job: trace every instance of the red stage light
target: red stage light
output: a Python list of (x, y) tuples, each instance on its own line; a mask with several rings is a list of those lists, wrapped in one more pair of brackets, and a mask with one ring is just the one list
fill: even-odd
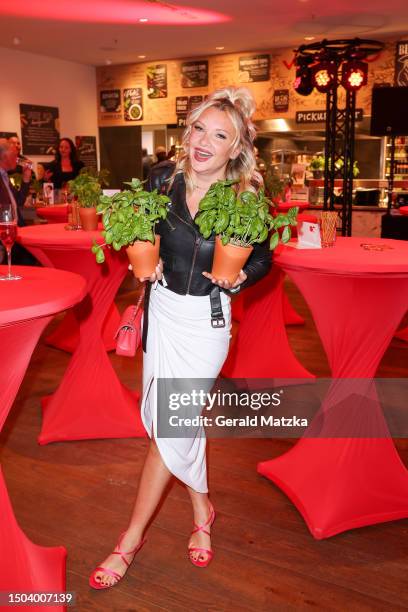
[(367, 84), (368, 72), (368, 64), (364, 62), (357, 60), (353, 60), (344, 63), (342, 69), (342, 77), (341, 82), (343, 87), (349, 91), (358, 91), (362, 87)]
[(336, 86), (337, 78), (337, 67), (335, 63), (327, 61), (323, 61), (313, 66), (312, 71), (312, 80), (314, 85), (319, 92), (325, 93), (331, 89)]

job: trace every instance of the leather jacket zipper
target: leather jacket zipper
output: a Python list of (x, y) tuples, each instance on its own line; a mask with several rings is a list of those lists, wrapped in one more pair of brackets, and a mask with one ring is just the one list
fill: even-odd
[(195, 243), (193, 255), (191, 267), (190, 269), (188, 282), (186, 294), (190, 294), (189, 293), (192, 277), (193, 272), (196, 258), (199, 247), (202, 241), (202, 237), (198, 237), (195, 239)]
[(173, 211), (171, 211), (174, 216), (189, 227), (194, 231), (194, 227), (188, 222)]

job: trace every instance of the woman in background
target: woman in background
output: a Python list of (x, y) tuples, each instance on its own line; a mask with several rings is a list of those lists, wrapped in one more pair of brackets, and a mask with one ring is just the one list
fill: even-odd
[(60, 139), (54, 161), (47, 164), (44, 174), (44, 182), (53, 182), (55, 190), (63, 188), (68, 181), (76, 178), (84, 166), (83, 162), (78, 159), (77, 150), (72, 140), (64, 137), (65, 138)]

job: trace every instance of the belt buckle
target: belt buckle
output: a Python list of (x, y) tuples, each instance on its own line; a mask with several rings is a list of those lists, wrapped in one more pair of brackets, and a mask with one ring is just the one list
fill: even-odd
[(225, 327), (225, 321), (224, 317), (219, 317), (215, 318), (212, 318), (211, 323), (213, 328), (221, 328)]

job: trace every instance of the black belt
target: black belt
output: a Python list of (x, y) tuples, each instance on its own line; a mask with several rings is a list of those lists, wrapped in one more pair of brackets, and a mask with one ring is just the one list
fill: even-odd
[(210, 293), (211, 315), (211, 324), (213, 328), (220, 328), (225, 327), (225, 320), (223, 314), (221, 301), (220, 290), (219, 286), (214, 286)]
[[(210, 293), (211, 315), (211, 324), (213, 328), (221, 328), (225, 327), (225, 320), (223, 314), (221, 300), (220, 289), (218, 286), (214, 286)], [(145, 290), (144, 311), (143, 320), (142, 343), (143, 351), (146, 352), (148, 328), (148, 315), (150, 294), (152, 287), (152, 283), (148, 282), (147, 281)]]

